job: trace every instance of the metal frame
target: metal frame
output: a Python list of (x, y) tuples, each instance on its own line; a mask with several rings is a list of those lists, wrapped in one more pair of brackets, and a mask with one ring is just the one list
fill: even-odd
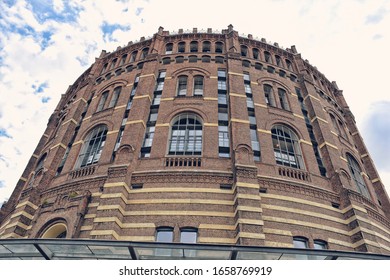
[[(360, 252), (353, 252), (326, 250), (283, 248), (251, 246), (228, 245), (195, 244), (173, 243), (139, 242), (100, 240), (66, 239), (0, 239), (0, 260), (9, 259), (44, 259), (48, 260), (57, 259), (109, 259), (118, 260), (122, 259), (131, 260), (154, 259), (212, 259), (243, 260), (247, 259), (256, 260), (316, 259), (328, 260), (349, 259), (372, 260), (390, 260), (390, 255), (384, 255)], [(168, 249), (173, 252), (171, 256), (159, 256), (156, 249)], [(120, 250), (119, 254), (114, 252), (114, 250)], [(142, 252), (146, 252), (151, 254), (142, 254)]]

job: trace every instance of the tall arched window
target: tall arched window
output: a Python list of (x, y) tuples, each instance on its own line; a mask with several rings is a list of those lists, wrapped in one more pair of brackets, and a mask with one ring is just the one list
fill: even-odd
[(140, 59), (145, 59), (147, 55), (149, 52), (149, 48), (144, 48), (142, 51)]
[(187, 76), (179, 76), (178, 79), (177, 92), (177, 96), (186, 96), (187, 92)]
[(109, 91), (104, 91), (106, 92), (103, 92), (98, 105), (96, 112), (98, 112), (102, 110), (103, 110), (104, 107), (108, 97)]
[(173, 48), (173, 44), (172, 43), (168, 43), (167, 45), (166, 43), (166, 49), (165, 54), (172, 54)]
[(47, 156), (47, 153), (46, 153), (42, 156), (41, 157), (36, 165), (35, 172), (36, 172), (42, 168), (45, 160)]
[(116, 87), (113, 92), (113, 94), (110, 102), (108, 108), (110, 108), (115, 107), (119, 98), (121, 91), (122, 87)]
[(357, 188), (358, 192), (365, 196), (365, 197), (370, 198), (370, 196), (366, 185), (364, 179), (362, 175), (362, 171), (357, 161), (349, 154), (347, 154), (347, 158), (350, 171), (353, 179)]
[(241, 45), (241, 56), (245, 56), (245, 58), (248, 54), (248, 49), (245, 45)]
[(190, 52), (198, 52), (198, 42), (196, 41), (191, 41), (190, 44)]
[(221, 42), (216, 42), (215, 45), (215, 52), (218, 53), (223, 53), (223, 43)]
[(265, 51), (264, 54), (265, 61), (268, 63), (272, 63), (271, 54), (269, 52)]
[(273, 90), (272, 86), (268, 85), (269, 84), (264, 84), (263, 88), (264, 90), (265, 100), (267, 104), (267, 105), (275, 107), (276, 105)]
[(304, 168), (302, 156), (298, 138), (294, 132), (288, 127), (280, 124), (277, 124), (271, 129), (273, 145), (275, 159), (277, 164), (300, 169)]
[(196, 96), (202, 96), (203, 94), (204, 80), (203, 76), (197, 75), (198, 76), (194, 76), (194, 88), (193, 95)]
[(92, 130), (87, 136), (81, 149), (76, 167), (78, 168), (94, 164), (98, 162), (100, 158), (106, 139), (107, 129), (106, 125), (99, 125)]
[(194, 114), (190, 113), (185, 113), (176, 117), (173, 121), (171, 129), (171, 136), (169, 142), (169, 155), (201, 155), (202, 151), (203, 126), (200, 117)]
[(257, 48), (253, 48), (252, 50), (253, 54), (253, 58), (255, 59), (259, 59), (260, 58), (259, 54), (259, 50)]
[(211, 43), (208, 41), (204, 41), (202, 44), (202, 52), (210, 52), (211, 50)]
[(179, 42), (178, 45), (178, 53), (184, 53), (185, 51), (185, 42)]
[(138, 51), (137, 53), (137, 51), (133, 51), (131, 54), (130, 61), (128, 62), (134, 62), (136, 59)]

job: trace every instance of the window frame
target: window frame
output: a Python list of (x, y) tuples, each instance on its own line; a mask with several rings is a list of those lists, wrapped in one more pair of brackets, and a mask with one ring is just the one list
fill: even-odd
[(101, 124), (96, 126), (90, 130), (86, 136), (83, 144), (79, 152), (77, 159), (76, 165), (76, 169), (85, 167), (91, 165), (97, 164), (99, 161), (105, 145), (108, 129), (105, 124)]
[(190, 112), (186, 112), (178, 115), (173, 119), (171, 123), (169, 136), (168, 147), (168, 154), (175, 156), (198, 156), (202, 155), (203, 149), (203, 122), (201, 118), (196, 114)]
[(271, 135), (273, 147), (275, 161), (277, 165), (284, 166), (291, 168), (302, 170), (305, 170), (304, 160), (303, 158), (302, 149), (300, 145), (299, 139), (297, 135), (293, 129), (286, 125), (278, 123), (273, 126), (271, 130)]

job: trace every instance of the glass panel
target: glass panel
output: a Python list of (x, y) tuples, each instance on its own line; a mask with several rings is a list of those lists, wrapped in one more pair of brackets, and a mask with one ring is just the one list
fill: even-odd
[(103, 246), (89, 246), (89, 248), (92, 252), (93, 254), (98, 256), (100, 255), (104, 255), (110, 257), (114, 257), (121, 258), (125, 257), (127, 258), (131, 258), (130, 254), (129, 249), (128, 247), (123, 247)]
[(259, 252), (238, 252), (237, 256), (237, 260), (279, 260), (281, 256), (281, 253), (277, 253)]
[(8, 252), (6, 251), (5, 253), (9, 253), (9, 251), (13, 253), (39, 253), (39, 251), (31, 244), (7, 244), (2, 246), (9, 250)]

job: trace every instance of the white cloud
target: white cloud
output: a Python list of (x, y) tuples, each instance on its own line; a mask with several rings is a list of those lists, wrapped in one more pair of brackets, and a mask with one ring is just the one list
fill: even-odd
[[(0, 43), (0, 128), (4, 128), (12, 138), (0, 137), (0, 181), (4, 182), (5, 187), (0, 187), (0, 201), (9, 196), (21, 175), (46, 126), (47, 120), (54, 109), (61, 95), (103, 50), (111, 51), (143, 36), (152, 36), (161, 25), (167, 30), (201, 28), (226, 29), (229, 24), (233, 24), (235, 31), (274, 41), (285, 47), (296, 45), (299, 52), (331, 80), (336, 80), (353, 112), (364, 138), (368, 137), (362, 125), (370, 111), (370, 106), (376, 102), (389, 101), (387, 86), (388, 72), (385, 67), (390, 64), (390, 57), (387, 53), (390, 46), (390, 20), (388, 14), (380, 11), (390, 11), (389, 1), (384, 1), (379, 4), (375, 1), (298, 1), (244, 0), (237, 5), (226, 5), (226, 1), (219, 0), (215, 1), (198, 0), (190, 9), (180, 1), (169, 0), (131, 1), (53, 1), (52, 6), (42, 7), (52, 9), (53, 15), (44, 18), (34, 16), (29, 1), (21, 0), (9, 8), (5, 3), (0, 3), (0, 29), (2, 36)], [(101, 27), (104, 23), (129, 27), (129, 31), (115, 30), (106, 42)], [(47, 82), (47, 87), (43, 92), (34, 95), (32, 86)], [(63, 15), (71, 12), (76, 14), (71, 21), (54, 17), (55, 13)], [(386, 185), (390, 188), (390, 175), (377, 166)], [(48, 45), (42, 45), (44, 30), (52, 33)], [(389, 146), (380, 147), (379, 153), (389, 154)], [(366, 24), (367, 19), (373, 19), (375, 14), (377, 19), (374, 24)], [(43, 97), (51, 97), (48, 103), (42, 104)], [(23, 36), (16, 33), (23, 32)]]

